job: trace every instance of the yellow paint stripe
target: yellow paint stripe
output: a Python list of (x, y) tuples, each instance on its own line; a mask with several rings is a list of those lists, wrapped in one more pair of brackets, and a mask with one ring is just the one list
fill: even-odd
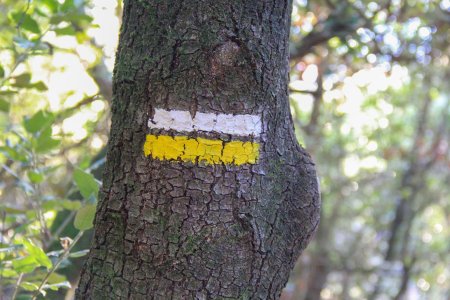
[(200, 138), (190, 138), (186, 136), (182, 136), (150, 135), (146, 135), (146, 141), (144, 145), (144, 152), (145, 156), (150, 156), (156, 159), (165, 160), (181, 160), (187, 162), (196, 162), (208, 164), (232, 164), (236, 165), (249, 164), (255, 164), (259, 156), (259, 143), (236, 141), (224, 142), (220, 140), (215, 140)]

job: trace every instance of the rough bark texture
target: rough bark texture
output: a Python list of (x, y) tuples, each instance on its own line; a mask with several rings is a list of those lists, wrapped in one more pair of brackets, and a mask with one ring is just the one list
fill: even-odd
[[(130, 0), (124, 2), (124, 16), (114, 76), (114, 95), (112, 125), (103, 184), (97, 211), (93, 244), (77, 291), (78, 299), (277, 299), (288, 278), (291, 268), (318, 225), (320, 200), (315, 169), (310, 157), (298, 144), (295, 138), (288, 103), (288, 42), (291, 2), (274, 0), (158, 1)], [(212, 165), (159, 160), (144, 156), (143, 147), (147, 134), (176, 135), (169, 131), (150, 132), (146, 122), (154, 114), (155, 108), (188, 110), (192, 113), (205, 112), (260, 115), (263, 123), (263, 135), (252, 138), (261, 144), (258, 164), (237, 166), (220, 164)], [(229, 141), (231, 135), (190, 133), (193, 138), (199, 136)]]

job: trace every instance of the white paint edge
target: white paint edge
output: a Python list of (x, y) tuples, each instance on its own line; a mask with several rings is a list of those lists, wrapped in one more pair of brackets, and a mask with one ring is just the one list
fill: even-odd
[(261, 118), (256, 115), (244, 114), (240, 115), (224, 114), (204, 113), (198, 112), (193, 119), (189, 111), (155, 109), (155, 114), (153, 118), (148, 120), (148, 127), (154, 129), (160, 129), (182, 131), (186, 132), (199, 131), (214, 132), (244, 136), (252, 135), (257, 136), (261, 135), (262, 127)]

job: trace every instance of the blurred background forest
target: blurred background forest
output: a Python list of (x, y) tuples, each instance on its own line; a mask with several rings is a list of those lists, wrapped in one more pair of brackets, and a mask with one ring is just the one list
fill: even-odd
[[(450, 0), (383, 0), (378, 2), (365, 0), (295, 0), (292, 15), (290, 101), (298, 138), (315, 159), (320, 177), (322, 196), (322, 215), (320, 227), (313, 241), (299, 260), (282, 295), (282, 300), (351, 299), (450, 299), (450, 83), (450, 30)], [(89, 246), (90, 232), (109, 128), (114, 58), (121, 18), (122, 4), (116, 0), (0, 0), (0, 299), (71, 299), (86, 250)]]

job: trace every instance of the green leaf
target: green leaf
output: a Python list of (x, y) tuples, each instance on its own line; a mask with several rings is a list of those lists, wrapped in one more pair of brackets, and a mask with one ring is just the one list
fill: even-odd
[(37, 113), (30, 118), (24, 120), (24, 126), (27, 131), (31, 133), (36, 133), (41, 130), (50, 125), (54, 120), (55, 116), (51, 113), (43, 111), (38, 111)]
[(74, 224), (75, 228), (79, 230), (87, 230), (92, 228), (96, 210), (96, 205), (90, 204), (88, 204), (80, 209), (77, 213), (75, 217)]
[(14, 83), (11, 85), (18, 87), (26, 87), (29, 85), (31, 78), (31, 74), (29, 73), (24, 73), (15, 77), (14, 78)]
[(58, 35), (70, 35), (72, 36), (76, 34), (76, 32), (72, 25), (71, 27), (70, 25), (62, 28), (58, 28), (54, 29), (54, 32)]
[(52, 128), (50, 127), (46, 127), (41, 133), (37, 139), (37, 142), (35, 146), (35, 149), (37, 153), (45, 153), (59, 146), (61, 142), (60, 140), (54, 139), (52, 137)]
[(49, 16), (49, 15), (46, 11), (42, 9), (44, 7), (34, 7), (34, 11), (33, 11), (36, 15), (41, 17), (48, 18)]
[(33, 257), (29, 256), (21, 258), (12, 261), (12, 265), (15, 271), (19, 273), (28, 273), (33, 272), (35, 268), (39, 267), (40, 265)]
[(34, 88), (40, 91), (44, 91), (49, 90), (47, 86), (44, 82), (40, 81), (34, 83), (30, 83), (31, 79), (31, 74), (29, 73), (24, 73), (18, 76), (14, 77), (13, 76), (14, 82), (12, 84), (12, 86), (24, 88)]
[(48, 269), (52, 268), (52, 263), (45, 253), (39, 246), (35, 245), (32, 241), (28, 239), (29, 240), (24, 240), (23, 244), (30, 257), (32, 257), (40, 266), (44, 266)]
[[(65, 281), (67, 281), (67, 277), (65, 275), (59, 274), (55, 272), (49, 276), (47, 283), (48, 282), (50, 284), (54, 284), (59, 283)], [(63, 252), (65, 251), (61, 251), (61, 253)], [(57, 256), (59, 256), (58, 254)]]
[(43, 4), (49, 8), (53, 13), (57, 11), (60, 4), (59, 3), (57, 0), (43, 0)]
[(55, 14), (57, 15), (53, 15), (50, 19), (50, 24), (56, 25), (64, 21), (65, 21), (65, 15), (61, 14)]
[(80, 201), (71, 200), (67, 200), (68, 199), (64, 200), (60, 200), (59, 203), (61, 206), (63, 208), (67, 210), (77, 210), (81, 208), (82, 204)]
[(25, 30), (29, 31), (33, 33), (39, 34), (42, 32), (41, 31), (37, 22), (29, 15), (22, 12), (14, 12), (16, 13), (12, 13), (12, 17), (19, 27)]
[(80, 14), (79, 12), (75, 11), (74, 12), (70, 12), (65, 14), (59, 14), (55, 15), (50, 18), (50, 23), (53, 24), (58, 24), (64, 21), (65, 22), (73, 22), (77, 24), (82, 23), (86, 23), (92, 26), (91, 21), (92, 23), (93, 19), (91, 16), (84, 14)]
[(71, 287), (71, 286), (70, 282), (66, 281), (62, 282), (53, 284), (45, 284), (43, 287), (44, 290), (49, 289), (56, 291), (61, 288), (65, 288), (70, 289)]
[(3, 67), (0, 65), (0, 78), (3, 78), (5, 76), (5, 72)]
[(10, 207), (4, 204), (1, 204), (0, 207), (0, 211), (6, 212), (8, 214), (15, 214), (13, 215), (21, 214), (25, 214), (27, 210), (25, 209), (20, 209), (12, 207)]
[(341, 43), (340, 39), (338, 37), (335, 37), (331, 38), (328, 42), (328, 43), (332, 48), (334, 48), (338, 47)]
[(1, 152), (6, 156), (15, 161), (18, 161), (26, 163), (28, 160), (26, 155), (20, 152), (19, 152), (14, 148), (7, 146), (2, 146), (4, 147), (0, 147), (0, 152)]
[(41, 32), (41, 31), (38, 24), (31, 16), (27, 14), (27, 15), (24, 16), (23, 22), (20, 26), (20, 27), (33, 33), (40, 34)]
[(42, 81), (38, 81), (38, 82), (30, 84), (29, 86), (30, 88), (34, 88), (40, 91), (47, 91), (48, 89), (47, 85), (43, 82)]
[(51, 210), (71, 210), (71, 211), (80, 209), (82, 205), (80, 201), (71, 200), (65, 199), (62, 199), (58, 200), (50, 200), (46, 201), (42, 204), (42, 208), (46, 211)]
[[(91, 39), (88, 34), (87, 36), (86, 32), (80, 31), (78, 32), (77, 32), (76, 36), (75, 36), (78, 43), (83, 43)], [(93, 27), (92, 25), (91, 27)]]
[(8, 95), (6, 96), (10, 95), (13, 95), (18, 93), (17, 91), (11, 90), (2, 90), (1, 92), (0, 90), (0, 95)]
[(71, 10), (75, 8), (76, 8), (74, 1), (75, 0), (65, 0), (61, 7), (61, 10), (66, 12), (67, 11)]
[(39, 286), (33, 283), (27, 282), (22, 282), (20, 285), (20, 287), (27, 291), (34, 291), (38, 290)]
[(18, 276), (19, 275), (16, 271), (11, 269), (3, 268), (1, 273), (3, 278), (13, 278)]
[(28, 171), (27, 174), (28, 177), (32, 183), (41, 183), (44, 179), (45, 178), (43, 174), (39, 172), (33, 171)]
[(83, 250), (75, 252), (69, 254), (69, 257), (76, 258), (82, 257), (88, 254), (89, 253), (89, 249), (84, 249), (86, 250)]
[(99, 185), (96, 179), (90, 174), (85, 172), (80, 169), (75, 169), (73, 176), (75, 182), (80, 191), (81, 195), (86, 199), (89, 199), (92, 195), (96, 198), (99, 191)]
[(0, 111), (7, 113), (9, 112), (10, 108), (10, 103), (7, 101), (1, 98), (0, 99)]

